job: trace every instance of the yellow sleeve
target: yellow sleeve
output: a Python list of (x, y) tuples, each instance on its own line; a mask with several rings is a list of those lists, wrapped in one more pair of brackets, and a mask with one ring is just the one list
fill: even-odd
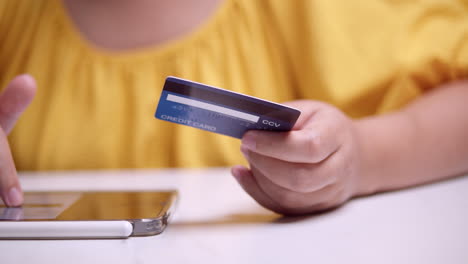
[[(380, 110), (387, 111), (399, 106), (407, 101), (408, 94), (413, 98), (428, 90), (445, 83), (468, 78), (468, 1), (464, 0), (443, 1), (433, 0), (429, 1), (420, 1), (405, 5), (405, 9), (400, 10), (406, 19), (395, 50), (396, 63), (400, 70), (395, 77), (394, 83), (387, 93)], [(400, 12), (395, 11), (396, 16)]]
[(11, 24), (14, 19), (15, 11), (14, 6), (16, 1), (0, 1), (0, 86), (0, 91), (3, 90), (5, 81), (5, 71), (8, 66), (9, 62), (6, 55), (10, 52), (11, 40)]
[[(35, 34), (38, 34), (37, 29), (37, 24), (44, 5), (44, 1), (14, 0), (5, 0), (0, 2), (0, 86), (0, 90), (3, 89), (7, 82), (13, 77), (9, 69), (18, 68), (19, 64), (25, 61), (30, 53), (27, 45)], [(20, 69), (23, 71), (26, 69)]]
[(358, 0), (288, 1), (276, 0), (271, 2), (272, 15), (276, 30), (284, 37), (284, 43), (293, 67), (294, 79), (298, 86), (298, 94), (302, 97), (323, 100), (336, 105), (352, 116), (358, 117), (393, 110), (407, 103), (425, 91), (442, 83), (464, 78), (468, 78), (468, 0), (426, 0), (422, 1), (404, 0)]

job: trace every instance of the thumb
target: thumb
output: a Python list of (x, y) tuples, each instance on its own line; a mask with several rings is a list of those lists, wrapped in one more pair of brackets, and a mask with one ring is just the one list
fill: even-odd
[(31, 102), (35, 94), (36, 90), (36, 85), (35, 80), (31, 76), (27, 74), (23, 74), (16, 77), (11, 81), (0, 95), (0, 125), (3, 130), (7, 134), (11, 131), (14, 125), (21, 114)]

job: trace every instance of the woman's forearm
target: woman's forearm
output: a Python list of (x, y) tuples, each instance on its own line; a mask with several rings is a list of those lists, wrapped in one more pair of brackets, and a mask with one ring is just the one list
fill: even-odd
[(459, 175), (468, 172), (468, 81), (446, 84), (426, 94), (398, 112), (355, 121), (362, 147), (363, 161), (359, 195), (408, 187)]

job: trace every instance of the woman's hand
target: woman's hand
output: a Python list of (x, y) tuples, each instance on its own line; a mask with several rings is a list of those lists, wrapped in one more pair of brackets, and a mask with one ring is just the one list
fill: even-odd
[(243, 136), (241, 150), (250, 164), (250, 170), (241, 166), (232, 167), (232, 173), (247, 193), (263, 206), (278, 213), (289, 215), (303, 214), (320, 211), (339, 206), (359, 193), (361, 166), (361, 154), (360, 145), (354, 123), (339, 110), (334, 107), (324, 103), (313, 101), (295, 101), (287, 105), (300, 109), (302, 113), (297, 123), (291, 132), (285, 132), (249, 131)]
[(32, 100), (36, 90), (36, 85), (34, 79), (28, 75), (20, 75), (11, 81), (7, 87), (3, 91), (0, 95), (0, 195), (7, 206), (18, 206), (22, 204), (23, 200), (23, 195), (17, 176), (16, 170), (8, 142), (7, 137), (8, 133), (12, 130), (16, 121)]

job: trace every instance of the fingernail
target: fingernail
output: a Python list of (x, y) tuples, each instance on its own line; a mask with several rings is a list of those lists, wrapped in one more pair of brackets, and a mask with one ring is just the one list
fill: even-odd
[(18, 188), (14, 187), (9, 190), (9, 191), (6, 198), (6, 202), (8, 206), (20, 206), (23, 202), (23, 198)]
[(241, 172), (238, 166), (236, 166), (231, 169), (231, 173), (235, 179), (239, 182), (241, 181), (241, 176), (242, 178)]
[(243, 138), (242, 139), (242, 146), (243, 146), (248, 149), (253, 150), (255, 150), (256, 146), (256, 137), (254, 133), (252, 132), (247, 132)]
[(244, 158), (248, 160), (249, 156), (249, 150), (243, 145), (242, 144), (240, 150), (244, 157)]
[(240, 179), (241, 175), (236, 171), (233, 170), (232, 173), (233, 177), (238, 181), (240, 181)]
[(23, 74), (21, 75), (24, 81), (27, 82), (27, 83), (29, 86), (33, 86), (37, 83), (35, 83), (35, 79), (29, 74)]

